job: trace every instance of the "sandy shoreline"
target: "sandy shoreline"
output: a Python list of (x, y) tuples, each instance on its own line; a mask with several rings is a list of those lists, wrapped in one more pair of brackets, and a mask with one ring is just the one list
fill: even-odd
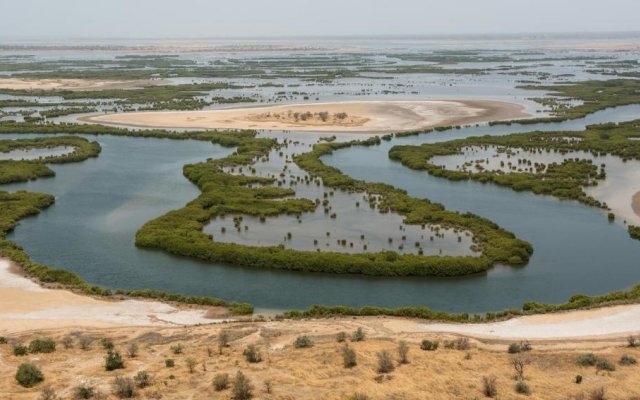
[[(432, 128), (437, 126), (460, 125), (529, 117), (522, 105), (497, 101), (482, 100), (426, 100), (424, 101), (371, 101), (301, 104), (198, 111), (169, 111), (121, 113), (83, 117), (83, 121), (136, 127), (210, 129), (243, 129), (288, 130), (346, 133), (385, 133)], [(257, 121), (256, 116), (267, 113), (285, 113), (290, 112), (327, 112), (331, 114), (344, 113), (365, 121), (356, 125), (345, 125), (329, 123), (324, 125), (278, 121)]]
[(631, 205), (634, 212), (639, 218), (640, 216), (640, 191), (637, 191), (632, 198), (632, 203)]
[[(10, 334), (40, 330), (75, 328), (152, 327), (163, 328), (181, 326), (191, 326), (223, 321), (208, 318), (207, 314), (210, 309), (197, 307), (181, 308), (155, 301), (133, 300), (117, 300), (109, 301), (81, 295), (65, 290), (44, 288), (20, 274), (16, 267), (7, 259), (0, 259), (0, 334)], [(618, 339), (640, 332), (640, 305), (624, 305), (590, 310), (583, 310), (564, 313), (527, 316), (494, 323), (466, 324), (435, 323), (408, 319), (368, 317), (356, 319), (371, 325), (378, 330), (395, 334), (416, 333), (452, 334), (490, 340), (522, 339), (548, 341), (567, 339), (585, 340)], [(346, 323), (352, 318), (323, 320), (297, 321), (291, 323), (313, 325), (322, 330), (342, 320)]]
[(92, 90), (123, 89), (136, 89), (164, 83), (164, 80), (149, 80), (145, 79), (137, 80), (97, 80), (75, 79), (35, 79), (13, 78), (0, 78), (0, 89), (21, 90), (69, 90), (73, 91)]

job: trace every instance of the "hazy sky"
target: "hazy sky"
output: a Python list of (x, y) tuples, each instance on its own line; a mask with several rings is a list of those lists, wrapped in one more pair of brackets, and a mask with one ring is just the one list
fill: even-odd
[(500, 33), (632, 31), (640, 31), (640, 0), (334, 0), (0, 0), (0, 38), (97, 38), (212, 37), (326, 35), (467, 34), (477, 33), (490, 34)]

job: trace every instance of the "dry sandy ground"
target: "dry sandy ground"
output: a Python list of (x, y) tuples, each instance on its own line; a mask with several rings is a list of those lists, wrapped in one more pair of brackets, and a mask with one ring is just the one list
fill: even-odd
[(640, 217), (640, 191), (636, 193), (635, 194), (632, 198), (632, 208), (635, 214)]
[[(372, 400), (457, 399), (466, 400), (483, 398), (483, 377), (495, 376), (499, 399), (591, 399), (592, 392), (604, 387), (607, 399), (632, 399), (640, 394), (640, 366), (624, 366), (617, 364), (624, 353), (640, 359), (640, 348), (627, 348), (625, 342), (591, 342), (589, 348), (559, 349), (532, 342), (533, 350), (516, 355), (507, 354), (508, 342), (487, 342), (471, 340), (467, 349), (446, 349), (443, 342), (457, 340), (454, 336), (419, 333), (396, 334), (384, 328), (385, 318), (362, 318), (313, 321), (241, 322), (182, 328), (60, 329), (9, 335), (9, 344), (0, 344), (0, 399), (31, 400), (46, 386), (50, 386), (61, 399), (73, 399), (74, 389), (81, 385), (92, 387), (114, 400), (113, 383), (116, 376), (131, 377), (145, 370), (152, 376), (151, 386), (138, 390), (137, 399), (188, 399), (192, 400), (231, 399), (231, 388), (216, 393), (212, 385), (213, 377), (224, 372), (232, 378), (241, 370), (252, 384), (254, 399), (303, 400), (345, 400), (355, 393), (364, 393)], [(33, 354), (17, 357), (12, 354), (12, 343), (24, 343), (47, 336), (57, 342), (56, 352), (48, 354)], [(337, 332), (351, 333), (361, 327), (367, 336), (364, 341), (346, 343), (355, 351), (357, 366), (344, 369), (341, 350), (344, 345), (335, 340)], [(18, 385), (14, 378), (17, 366), (25, 362), (36, 364), (43, 373), (46, 381), (28, 390)], [(124, 368), (108, 373), (104, 367), (105, 351), (100, 344), (101, 338), (110, 338), (124, 357)], [(578, 366), (576, 358), (589, 350), (615, 364), (616, 370), (612, 372), (597, 371), (595, 367)], [(530, 398), (516, 393), (512, 361), (519, 358), (525, 363), (524, 376), (531, 393)], [(395, 369), (387, 374), (378, 374), (377, 354), (385, 350), (391, 354)], [(260, 363), (248, 363), (241, 353), (250, 343), (257, 346), (262, 358)], [(397, 351), (400, 340), (408, 343), (408, 364), (399, 365)], [(293, 342), (300, 334), (310, 337), (315, 344), (310, 348), (294, 348)], [(441, 342), (437, 351), (421, 351), (418, 344), (425, 339)], [(217, 340), (223, 329), (231, 340), (219, 353)], [(132, 342), (138, 345), (138, 354), (132, 358), (125, 354)], [(80, 337), (93, 341), (86, 351), (79, 348)], [(71, 337), (69, 349), (61, 344), (64, 337)], [(170, 347), (181, 345), (183, 350), (177, 355)], [(165, 361), (173, 358), (175, 366), (166, 368)], [(575, 384), (576, 374), (583, 377), (581, 384)], [(193, 371), (189, 372), (189, 359), (194, 363)]]
[(113, 80), (96, 80), (74, 79), (32, 79), (10, 78), (0, 78), (0, 89), (23, 90), (74, 90), (78, 91), (85, 90), (127, 89), (132, 89), (161, 84), (163, 80), (123, 80), (119, 81)]
[[(138, 112), (103, 115), (83, 118), (87, 121), (128, 126), (166, 128), (231, 129), (296, 130), (364, 133), (385, 133), (428, 128), (439, 126), (458, 125), (519, 118), (524, 118), (529, 116), (521, 105), (496, 101), (446, 101), (427, 100), (423, 101), (371, 101), (304, 104), (217, 110), (196, 111)], [(289, 111), (302, 113), (307, 112), (316, 113), (325, 111), (334, 114), (344, 112), (351, 117), (362, 119), (364, 123), (347, 126), (329, 123), (325, 125), (298, 123), (290, 123), (282, 121), (254, 121), (258, 115), (268, 113), (285, 113)]]
[(64, 290), (43, 288), (36, 283), (18, 274), (17, 268), (7, 261), (0, 258), (0, 332), (9, 333), (19, 332), (25, 330), (75, 326), (81, 327), (144, 326), (155, 326), (162, 327), (189, 324), (212, 323), (212, 319), (207, 318), (208, 309), (180, 309), (161, 302), (133, 300), (115, 301), (106, 301), (80, 295)]

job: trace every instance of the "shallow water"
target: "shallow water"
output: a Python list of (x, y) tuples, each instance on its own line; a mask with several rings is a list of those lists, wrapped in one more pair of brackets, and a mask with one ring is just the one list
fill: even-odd
[[(444, 140), (476, 134), (507, 134), (518, 130), (549, 129), (581, 129), (585, 123), (628, 120), (640, 115), (640, 106), (629, 106), (597, 113), (583, 120), (545, 126), (476, 127), (399, 139), (369, 148), (355, 147), (339, 151), (324, 160), (356, 178), (386, 182), (405, 189), (412, 195), (442, 202), (449, 209), (474, 212), (491, 219), (533, 244), (535, 251), (530, 263), (523, 268), (497, 267), (486, 274), (452, 279), (343, 276), (262, 270), (209, 264), (190, 259), (174, 257), (161, 252), (135, 249), (133, 236), (143, 223), (196, 197), (199, 191), (180, 174), (183, 164), (225, 155), (232, 151), (203, 142), (87, 136), (102, 143), (103, 150), (99, 157), (75, 164), (52, 165), (58, 175), (53, 179), (43, 179), (27, 183), (3, 186), (2, 190), (29, 190), (55, 194), (56, 204), (38, 216), (24, 220), (10, 237), (25, 248), (35, 261), (70, 269), (91, 282), (109, 287), (150, 288), (197, 295), (208, 295), (252, 303), (261, 309), (286, 309), (307, 307), (312, 304), (345, 304), (355, 306), (370, 304), (384, 306), (427, 305), (435, 309), (451, 311), (486, 311), (518, 306), (529, 300), (560, 302), (577, 292), (592, 294), (627, 288), (640, 280), (640, 244), (628, 238), (625, 228), (617, 223), (609, 224), (602, 212), (579, 204), (474, 182), (451, 182), (408, 169), (388, 159), (388, 150), (392, 145)], [(287, 134), (291, 139), (303, 134)]]

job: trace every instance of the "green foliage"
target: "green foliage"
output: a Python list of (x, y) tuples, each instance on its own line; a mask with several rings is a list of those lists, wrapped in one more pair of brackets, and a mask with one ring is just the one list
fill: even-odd
[(108, 338), (102, 338), (100, 342), (103, 349), (108, 350), (113, 350), (115, 346), (112, 339)]
[(627, 354), (625, 354), (621, 357), (620, 362), (620, 364), (626, 366), (633, 365), (637, 364), (637, 360), (634, 357)]
[(15, 378), (20, 385), (27, 388), (33, 387), (44, 380), (44, 375), (34, 364), (24, 363), (19, 366), (15, 376)]
[(253, 387), (249, 379), (240, 371), (238, 371), (233, 382), (232, 395), (232, 400), (250, 400), (253, 396)]
[(171, 368), (175, 366), (175, 361), (172, 359), (169, 358), (165, 359), (165, 365), (167, 368)]
[(124, 369), (124, 362), (119, 352), (109, 349), (105, 358), (105, 371), (112, 371), (118, 369)]
[(243, 354), (244, 355), (247, 362), (252, 363), (258, 363), (262, 361), (262, 358), (260, 352), (256, 346), (252, 344), (250, 344), (244, 349)]
[(420, 347), (422, 350), (429, 351), (436, 351), (439, 346), (439, 342), (437, 341), (432, 341), (428, 340), (424, 339), (426, 340), (422, 340)]
[(362, 328), (359, 327), (352, 335), (351, 337), (351, 341), (356, 342), (364, 341), (365, 339), (365, 334)]
[(28, 347), (20, 344), (14, 344), (13, 347), (13, 354), (16, 356), (24, 356), (28, 354)]
[(343, 366), (346, 368), (352, 368), (356, 366), (357, 364), (357, 360), (355, 351), (347, 345), (346, 344), (341, 348), (341, 352), (343, 359)]
[(628, 231), (631, 238), (635, 239), (640, 240), (640, 226), (636, 226), (630, 225), (628, 227)]
[(51, 339), (35, 339), (30, 342), (29, 347), (29, 353), (51, 353), (56, 350), (56, 346), (55, 342)]
[(314, 344), (312, 340), (308, 336), (302, 335), (304, 336), (298, 336), (294, 342), (294, 347), (297, 348), (308, 348), (313, 347)]

